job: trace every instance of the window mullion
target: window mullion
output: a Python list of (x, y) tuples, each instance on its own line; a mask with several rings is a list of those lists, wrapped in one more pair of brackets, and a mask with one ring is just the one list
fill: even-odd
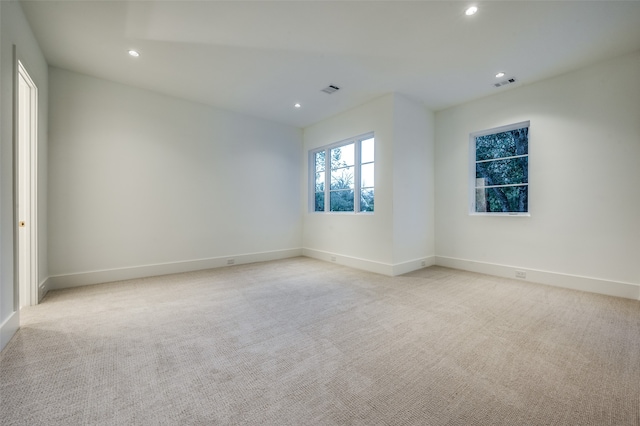
[(361, 191), (361, 140), (357, 139), (355, 144), (354, 163), (354, 213), (360, 213)]
[(495, 185), (481, 186), (477, 186), (474, 188), (479, 189), (488, 189), (492, 188), (509, 187), (523, 186), (527, 186), (530, 184), (526, 183), (521, 183), (517, 184), (511, 184)]
[(514, 159), (528, 157), (528, 154), (525, 154), (521, 155), (505, 157), (501, 157), (484, 160), (478, 160), (477, 159), (476, 164), (481, 163), (486, 163), (496, 161)]
[(324, 212), (330, 212), (330, 193), (331, 171), (332, 173), (331, 167), (330, 150), (328, 147), (325, 151), (325, 184), (324, 189), (325, 193), (324, 200), (325, 205), (324, 206)]
[(317, 151), (311, 151), (309, 159), (309, 167), (310, 171), (309, 178), (309, 184), (310, 192), (312, 195), (309, 200), (310, 211), (315, 212), (316, 194), (317, 189), (316, 186), (316, 182), (315, 177), (318, 172), (317, 165), (316, 154), (317, 156)]

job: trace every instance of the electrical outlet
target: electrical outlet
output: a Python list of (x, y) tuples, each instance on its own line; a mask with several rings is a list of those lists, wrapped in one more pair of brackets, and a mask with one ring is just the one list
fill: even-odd
[(235, 264), (235, 259), (228, 259), (227, 261), (227, 265), (231, 265)]
[(330, 258), (332, 262), (335, 262), (336, 261), (336, 257), (335, 256), (331, 256), (331, 258)]
[(524, 271), (515, 271), (515, 277), (521, 279), (526, 279), (526, 272)]
[(426, 261), (424, 260), (422, 260), (421, 265), (422, 267), (426, 267)]

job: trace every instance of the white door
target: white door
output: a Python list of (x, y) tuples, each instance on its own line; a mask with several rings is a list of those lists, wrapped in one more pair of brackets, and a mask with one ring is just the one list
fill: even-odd
[(22, 63), (18, 61), (17, 132), (17, 193), (18, 235), (18, 247), (17, 251), (18, 263), (19, 303), (20, 308), (37, 304), (38, 300), (37, 247), (37, 199), (36, 195), (37, 173), (37, 89)]

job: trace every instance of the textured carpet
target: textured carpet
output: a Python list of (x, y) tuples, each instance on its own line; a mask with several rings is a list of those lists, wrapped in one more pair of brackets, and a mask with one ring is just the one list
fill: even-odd
[(0, 423), (4, 425), (153, 424), (292, 425), (640, 425), (640, 302), (435, 267), (392, 278), (302, 258), (91, 286), (50, 292), (40, 305), (22, 311), (22, 327), (0, 355)]

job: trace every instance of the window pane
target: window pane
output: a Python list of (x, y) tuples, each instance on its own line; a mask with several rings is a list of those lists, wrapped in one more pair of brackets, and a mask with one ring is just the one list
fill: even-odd
[[(312, 156), (309, 171), (309, 180), (314, 183), (311, 189), (314, 205), (311, 211), (322, 212), (349, 212), (356, 213), (373, 211), (373, 202), (375, 171), (374, 163), (375, 139), (371, 136), (361, 139), (356, 137), (310, 151)], [(356, 198), (358, 198), (359, 211), (355, 211)]]
[(528, 154), (528, 128), (517, 129), (499, 133), (476, 137), (476, 161), (507, 157), (519, 155), (524, 155)]
[(503, 187), (480, 189), (476, 189), (476, 212), (528, 212), (528, 186), (513, 186), (511, 187)]
[(374, 163), (370, 163), (361, 166), (361, 187), (374, 187)]
[(320, 151), (315, 154), (315, 171), (317, 172), (324, 171), (325, 169), (325, 151)]
[(316, 173), (315, 188), (315, 192), (320, 192), (324, 191), (325, 181), (325, 172), (318, 172), (320, 173)]
[(361, 196), (360, 211), (367, 212), (374, 212), (374, 189), (362, 189)]
[(356, 169), (352, 166), (350, 167), (342, 168), (335, 170), (331, 170), (331, 190), (352, 189), (354, 188), (354, 169)]
[(505, 160), (498, 160), (480, 163), (476, 163), (476, 181), (478, 186), (479, 179), (484, 179), (484, 186), (517, 184), (524, 183), (528, 183), (528, 157), (521, 157)]
[(319, 193), (315, 193), (315, 206), (314, 211), (324, 211), (324, 203), (325, 197), (324, 192), (317, 192)]
[(354, 211), (354, 192), (351, 190), (343, 190), (339, 191), (334, 191), (330, 192), (330, 211)]
[(375, 144), (374, 142), (374, 138), (370, 138), (361, 142), (361, 163), (368, 163), (374, 161), (374, 148)]
[(341, 167), (350, 166), (354, 165), (354, 153), (355, 155), (354, 147), (355, 147), (353, 143), (335, 148), (331, 150), (331, 169), (335, 169)]

